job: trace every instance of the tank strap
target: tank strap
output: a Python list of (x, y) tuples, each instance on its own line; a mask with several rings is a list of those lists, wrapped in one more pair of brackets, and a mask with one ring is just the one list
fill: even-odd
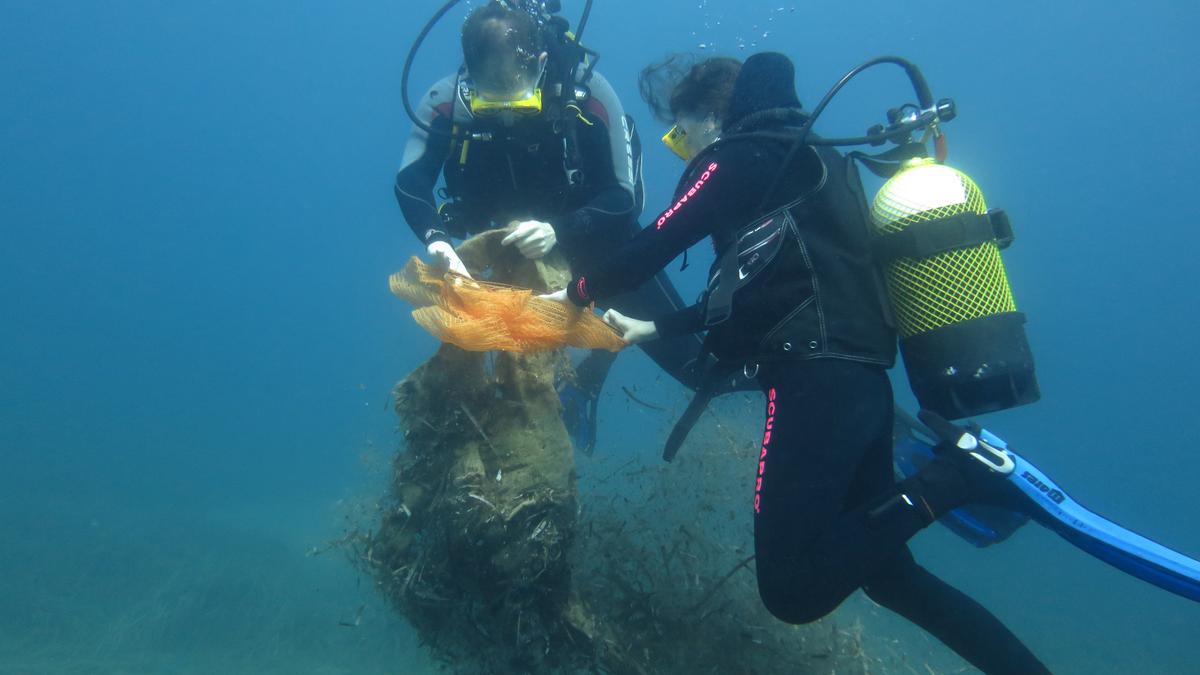
[(995, 242), (999, 248), (1005, 249), (1012, 243), (1014, 236), (1007, 214), (1002, 209), (992, 209), (983, 214), (962, 213), (942, 218), (910, 224), (902, 230), (877, 236), (873, 244), (876, 257), (883, 264), (899, 258), (926, 258), (950, 251), (976, 246), (988, 242)]

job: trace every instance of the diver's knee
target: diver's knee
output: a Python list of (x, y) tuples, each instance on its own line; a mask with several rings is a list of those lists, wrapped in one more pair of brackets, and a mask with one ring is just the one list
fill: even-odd
[(834, 597), (827, 592), (823, 592), (813, 585), (790, 583), (783, 581), (763, 580), (760, 575), (758, 587), (760, 598), (766, 609), (778, 619), (790, 624), (808, 624), (822, 619), (834, 610), (841, 603), (841, 598)]
[(862, 589), (864, 593), (870, 600), (879, 605), (885, 607), (889, 607), (893, 605), (901, 589), (889, 580), (879, 580), (864, 585)]
[(828, 615), (837, 607), (837, 603), (815, 603), (808, 599), (788, 598), (784, 599), (763, 597), (763, 602), (768, 611), (776, 618), (787, 623), (797, 625), (808, 624), (818, 621)]
[(911, 554), (905, 548), (892, 563), (870, 578), (864, 583), (862, 588), (867, 597), (877, 604), (890, 608), (910, 601), (915, 593), (919, 594), (918, 588), (924, 587), (928, 573), (914, 561)]

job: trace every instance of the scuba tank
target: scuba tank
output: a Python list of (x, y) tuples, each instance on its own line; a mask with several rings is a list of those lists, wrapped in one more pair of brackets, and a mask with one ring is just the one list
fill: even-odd
[[(847, 155), (887, 180), (877, 194), (871, 211), (876, 259), (883, 271), (909, 381), (921, 407), (952, 420), (1032, 403), (1040, 398), (1031, 350), (1024, 330), (1025, 316), (1018, 312), (999, 252), (1013, 241), (1011, 225), (1003, 210), (988, 208), (981, 190), (969, 176), (944, 164), (947, 154), (946, 139), (939, 126), (957, 117), (956, 105), (949, 99), (935, 100), (919, 68), (904, 59), (889, 56), (873, 59), (848, 72), (822, 99), (805, 125), (798, 144), (841, 146), (896, 144), (894, 149), (873, 156), (854, 151)], [(888, 111), (888, 125), (875, 125), (863, 137), (830, 139), (811, 136), (812, 125), (839, 91), (862, 71), (880, 64), (895, 64), (905, 70), (919, 102)], [(932, 138), (936, 157), (927, 157), (924, 140)], [(915, 131), (926, 133), (919, 143), (911, 139)]]
[[(871, 214), (872, 256), (881, 273), (881, 291), (892, 314), (910, 384), (922, 408), (951, 420), (1032, 403), (1040, 398), (1031, 351), (1024, 330), (1025, 316), (1018, 312), (999, 252), (1014, 240), (1008, 218), (1002, 210), (988, 208), (981, 190), (967, 175), (945, 165), (947, 140), (939, 126), (958, 116), (952, 99), (935, 100), (918, 67), (900, 57), (884, 56), (865, 62), (848, 72), (828, 92), (796, 133), (753, 132), (755, 137), (791, 145), (783, 165), (804, 146), (880, 146), (891, 142), (895, 147), (874, 155), (856, 151), (846, 153), (847, 162), (858, 162), (886, 181), (875, 197)], [(899, 66), (906, 72), (918, 100), (888, 111), (886, 124), (873, 125), (863, 137), (825, 138), (812, 133), (815, 122), (840, 91), (861, 72), (884, 63)], [(708, 401), (716, 394), (716, 382), (737, 370), (717, 365), (672, 432), (664, 451), (664, 460), (672, 460)], [(718, 285), (708, 299), (707, 326), (728, 318), (735, 284)], [(719, 274), (730, 280), (742, 265), (769, 263), (773, 255), (752, 246), (743, 258), (728, 256)], [(775, 230), (764, 229), (778, 218), (768, 218), (754, 223), (768, 238)], [(932, 139), (934, 158), (927, 156), (926, 142)], [(921, 141), (913, 141), (914, 132), (925, 132)]]
[(1032, 355), (1024, 330), (1025, 316), (1018, 312), (1000, 253), (1014, 238), (1007, 217), (1001, 209), (988, 210), (982, 191), (968, 175), (928, 158), (907, 160), (876, 194), (871, 213), (878, 245), (876, 251), (883, 266), (905, 366), (912, 389), (922, 407), (952, 420), (1035, 402), (1039, 397)]

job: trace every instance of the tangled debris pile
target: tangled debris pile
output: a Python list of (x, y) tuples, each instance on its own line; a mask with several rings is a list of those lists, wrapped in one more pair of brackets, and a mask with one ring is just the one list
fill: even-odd
[[(562, 420), (555, 379), (572, 376), (564, 352), (474, 353), (445, 345), (396, 387), (396, 408), (404, 435), (404, 447), (394, 460), (392, 490), (369, 529), (349, 539), (349, 552), (451, 672), (474, 673), (853, 673), (867, 670), (857, 634), (827, 623), (797, 628), (773, 620), (759, 604), (748, 552), (750, 526), (741, 494), (721, 477), (740, 474), (753, 465), (754, 447), (738, 443), (710, 418), (683, 460), (658, 467), (657, 451), (645, 448), (646, 463), (634, 459), (602, 477), (586, 470), (581, 496), (571, 444)], [(457, 250), (473, 274), (494, 281), (537, 289), (561, 288), (568, 280), (565, 260), (553, 257), (530, 263), (500, 244), (501, 232), (476, 236)], [(753, 439), (753, 431), (735, 437)]]
[[(752, 557), (752, 526), (744, 488), (750, 481), (759, 448), (753, 446), (760, 403), (756, 397), (734, 395), (719, 403), (714, 414), (706, 416), (679, 457), (669, 465), (659, 461), (660, 447), (648, 447), (615, 470), (587, 472), (581, 482), (583, 506), (578, 538), (570, 560), (576, 589), (598, 621), (621, 640), (614, 647), (622, 667), (600, 672), (642, 673), (866, 673), (871, 663), (863, 651), (862, 626), (856, 620), (845, 626), (834, 617), (808, 626), (790, 626), (772, 617), (759, 601)], [(736, 408), (737, 416), (721, 413)], [(731, 428), (726, 420), (741, 420)]]

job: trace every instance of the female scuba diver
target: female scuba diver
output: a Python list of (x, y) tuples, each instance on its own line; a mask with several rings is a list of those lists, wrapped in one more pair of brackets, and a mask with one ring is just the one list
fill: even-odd
[(795, 93), (793, 64), (781, 54), (763, 52), (740, 64), (735, 59), (711, 58), (673, 75), (671, 62), (642, 71), (642, 94), (661, 116), (670, 115), (676, 126), (663, 140), (690, 163), (670, 207), (604, 263), (588, 267), (563, 291), (551, 296), (584, 307), (638, 287), (694, 243), (710, 236), (717, 256), (706, 297), (697, 305), (647, 322), (611, 310), (604, 316), (630, 344), (706, 330), (705, 349), (719, 360), (756, 378), (766, 396), (766, 417), (753, 498), (756, 563), (760, 598), (775, 617), (793, 624), (822, 619), (859, 587), (873, 600), (923, 628), (986, 673), (1047, 673), (1046, 667), (988, 610), (917, 564), (905, 542), (949, 510), (997, 494), (1002, 479), (966, 453), (950, 445), (916, 475), (895, 483), (892, 453), (893, 395), (886, 371), (895, 363), (896, 338), (879, 274), (872, 259), (863, 188), (854, 164), (833, 148), (793, 143), (807, 118)]

